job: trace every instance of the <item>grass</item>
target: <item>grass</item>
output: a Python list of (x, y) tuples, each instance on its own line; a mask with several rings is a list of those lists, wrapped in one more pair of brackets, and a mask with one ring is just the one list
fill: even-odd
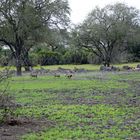
[[(140, 72), (120, 72), (114, 73), (88, 72), (90, 73), (76, 74), (71, 78), (73, 79), (68, 79), (62, 75), (59, 79), (52, 76), (41, 76), (37, 78), (32, 78), (28, 76), (20, 77), (14, 77), (10, 79), (10, 87), (9, 92), (14, 95), (17, 102), (22, 104), (24, 106), (16, 110), (16, 116), (24, 116), (38, 118), (45, 118), (50, 121), (55, 123), (53, 125), (43, 129), (45, 130), (36, 133), (32, 132), (22, 136), (21, 137), (22, 140), (100, 140), (121, 140), (140, 139), (140, 105), (139, 107), (140, 99), (139, 93), (140, 91)], [(66, 68), (72, 68), (74, 67), (68, 66)], [(52, 67), (50, 68), (54, 69), (58, 67)]]
[[(81, 65), (57, 65), (43, 66), (43, 67), (47, 69), (54, 70), (58, 69), (59, 67), (67, 69), (72, 69), (76, 68), (80, 69), (83, 68), (89, 70), (99, 70), (100, 66), (100, 65), (85, 64)], [(116, 64), (112, 64), (121, 68), (125, 65), (129, 65), (131, 67), (135, 67), (140, 63), (139, 62), (135, 63), (130, 63)], [(40, 68), (40, 66), (36, 66), (38, 67), (34, 67), (36, 68)]]
[[(77, 65), (73, 65), (71, 64), (69, 65), (53, 65), (43, 66), (43, 68), (51, 70), (55, 70), (59, 68), (60, 67), (66, 69), (72, 69), (76, 68), (81, 69), (83, 68), (87, 70), (95, 70), (95, 71), (99, 70), (100, 66), (101, 65), (97, 65), (93, 64), (95, 65), (89, 64)], [(116, 64), (111, 64), (117, 66), (121, 68), (125, 65), (129, 65), (131, 67), (135, 67), (140, 63), (138, 62), (134, 63), (130, 63)], [(17, 69), (13, 66), (10, 66), (11, 71), (12, 70), (13, 70)], [(40, 69), (40, 68), (39, 64), (38, 66), (33, 67), (36, 69)], [(0, 67), (0, 70), (4, 70), (6, 68), (4, 67)], [(24, 68), (21, 69), (24, 70)]]
[[(76, 68), (81, 69), (83, 68), (89, 70), (98, 70), (100, 66), (98, 65), (86, 64), (82, 64), (84, 65), (56, 65), (44, 66), (44, 68), (52, 70), (55, 70), (59, 68), (60, 67), (66, 69), (72, 69)], [(40, 66), (36, 67), (34, 68), (39, 68)]]
[[(59, 78), (54, 78), (54, 76), (43, 76), (36, 79), (36, 78), (25, 77), (23, 78), (20, 77), (12, 78), (10, 82), (10, 89), (13, 90), (30, 89), (30, 90), (39, 89), (44, 89), (61, 90), (68, 90), (79, 89), (84, 90), (97, 89), (106, 90), (114, 88), (114, 89), (121, 88), (121, 87), (124, 88), (129, 86), (129, 85), (125, 83), (121, 83), (116, 81), (111, 80), (107, 81), (109, 80), (102, 81), (104, 80), (92, 79), (92, 80), (87, 78), (81, 77), (83, 76), (73, 77), (73, 79), (67, 79), (66, 77), (62, 76)], [(79, 78), (80, 77), (82, 78)]]
[(129, 80), (140, 81), (140, 77), (139, 72), (130, 73), (128, 72), (125, 74), (126, 73), (122, 74), (124, 73), (116, 75), (115, 74), (113, 75), (108, 76), (112, 79), (114, 79), (118, 80), (116, 79), (121, 80)]

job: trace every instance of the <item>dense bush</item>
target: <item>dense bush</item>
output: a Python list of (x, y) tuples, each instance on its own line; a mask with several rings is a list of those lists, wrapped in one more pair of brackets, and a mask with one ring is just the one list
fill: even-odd
[(88, 53), (83, 51), (84, 50), (67, 50), (65, 54), (63, 56), (63, 63), (66, 64), (84, 64), (88, 63), (88, 61), (87, 57)]

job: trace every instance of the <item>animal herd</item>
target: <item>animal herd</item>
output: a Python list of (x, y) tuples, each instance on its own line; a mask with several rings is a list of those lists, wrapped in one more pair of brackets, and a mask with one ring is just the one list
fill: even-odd
[[(32, 77), (37, 78), (38, 76), (38, 74), (34, 72), (35, 73), (31, 72), (30, 75)], [(66, 78), (70, 79), (74, 76), (71, 74), (65, 74), (65, 76)], [(61, 75), (56, 73), (54, 73), (54, 77), (58, 78), (62, 76)]]
[[(83, 69), (74, 68), (73, 70), (69, 69), (59, 68), (56, 70), (49, 70), (42, 68), (40, 69), (34, 70), (32, 69), (30, 73), (30, 77), (36, 78), (40, 75), (45, 75), (45, 74), (49, 75), (53, 75), (56, 78), (64, 77), (64, 76), (69, 79), (70, 79), (77, 73), (84, 73), (88, 72), (88, 70), (81, 68)], [(100, 67), (100, 71), (109, 71), (107, 72), (112, 71), (126, 71), (130, 72), (131, 70), (131, 72), (140, 71), (140, 65), (139, 63), (136, 67), (132, 67), (127, 65), (122, 66), (122, 68), (113, 66), (108, 67), (102, 66)], [(7, 70), (4, 70), (2, 73), (2, 75), (9, 75), (13, 75), (17, 72), (14, 70), (12, 70), (8, 71), (8, 74), (7, 74)]]
[[(69, 79), (70, 79), (74, 76), (71, 74), (65, 74), (65, 77)], [(54, 77), (61, 77), (61, 75), (60, 74), (56, 74), (55, 72)]]

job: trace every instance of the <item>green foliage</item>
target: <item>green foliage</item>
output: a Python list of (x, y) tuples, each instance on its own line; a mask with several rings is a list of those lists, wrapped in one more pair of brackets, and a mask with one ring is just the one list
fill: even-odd
[(29, 61), (28, 54), (29, 50), (38, 42), (45, 42), (47, 39), (47, 44), (51, 45), (51, 42), (50, 42), (52, 37), (48, 37), (48, 36), (53, 34), (54, 30), (63, 29), (67, 27), (68, 26), (69, 18), (69, 12), (70, 8), (69, 8), (67, 0), (58, 0), (52, 1), (48, 0), (44, 1), (35, 1), (29, 0), (21, 1), (9, 0), (5, 0), (0, 2), (0, 18), (3, 20), (0, 20), (0, 41), (3, 45), (7, 45), (10, 49), (12, 53), (11, 53), (15, 59), (15, 65), (17, 69), (17, 75), (21, 75), (21, 67), (23, 62), (26, 67), (27, 64), (27, 66), (31, 65)]
[[(45, 76), (41, 77), (40, 77), (37, 79), (30, 80), (30, 77), (18, 78), (12, 78), (12, 81), (10, 81), (11, 87), (12, 90), (29, 89), (52, 89), (57, 90), (74, 89), (81, 89), (81, 88), (86, 90), (93, 89), (97, 89), (106, 90), (110, 88), (111, 89), (116, 88), (114, 89), (123, 87), (124, 88), (128, 86), (127, 84), (123, 83), (116, 82), (112, 80), (108, 81), (93, 80), (82, 78), (79, 79), (79, 78), (74, 77), (74, 79), (68, 80), (67, 80), (65, 76), (62, 76), (58, 79), (54, 79), (54, 77), (53, 76), (49, 76), (43, 77)], [(79, 81), (80, 79), (80, 83)], [(36, 86), (37, 85), (39, 86)]]
[[(123, 129), (119, 128), (119, 124), (121, 126), (125, 120), (124, 116), (127, 115), (128, 119), (134, 112), (135, 114), (137, 110), (133, 111), (135, 110), (132, 108), (128, 110), (127, 108), (121, 109), (114, 108), (109, 106), (100, 105), (96, 105), (93, 107), (88, 106), (84, 105), (80, 106), (75, 105), (77, 106), (60, 106), (56, 108), (54, 105), (54, 110), (58, 110), (50, 115), (52, 120), (53, 119), (58, 122), (59, 122), (59, 126), (54, 128), (46, 129), (46, 132), (43, 132), (39, 134), (31, 134), (24, 137), (23, 139), (30, 140), (34, 140), (38, 138), (39, 136), (41, 140), (68, 139), (105, 139), (103, 140), (109, 139), (122, 140), (120, 139), (129, 138), (130, 138), (136, 135), (135, 134), (134, 132), (133, 134), (131, 128), (135, 127), (133, 125), (128, 128), (127, 127)], [(108, 126), (110, 122), (110, 120), (113, 122), (111, 126)], [(82, 125), (87, 124), (86, 127)], [(90, 116), (88, 119), (88, 114)], [(131, 113), (128, 112), (131, 110)], [(65, 126), (62, 124), (65, 123)]]
[(129, 58), (128, 57), (128, 61), (135, 62), (139, 62), (140, 60), (140, 40), (139, 42), (140, 32), (139, 27), (138, 27), (133, 31), (132, 36), (133, 37), (129, 38), (128, 43), (128, 53), (130, 53), (131, 54)]
[[(45, 118), (51, 121), (55, 124), (46, 128), (42, 131), (37, 133), (31, 133), (23, 136), (22, 139), (25, 140), (35, 140), (39, 139), (43, 140), (68, 139), (96, 139), (110, 140), (133, 139), (140, 137), (139, 128), (140, 123), (139, 114), (139, 105), (137, 104), (139, 100), (139, 79), (140, 75), (139, 72), (134, 73), (130, 72), (108, 73), (94, 72), (87, 73), (77, 74), (71, 79), (66, 79), (62, 74), (60, 78), (56, 78), (52, 76), (48, 76), (39, 77), (36, 79), (28, 77), (16, 77), (12, 78), (10, 82), (12, 86), (8, 92), (14, 93), (17, 102), (21, 103), (23, 105), (21, 108), (17, 108), (16, 115), (20, 116), (24, 116), (38, 118)], [(73, 68), (73, 66), (66, 66), (69, 67)], [(57, 66), (53, 66), (53, 70), (54, 68)]]
[(69, 48), (71, 49), (67, 49), (66, 52), (63, 57), (63, 63), (66, 64), (87, 64), (88, 62), (87, 58), (88, 52), (87, 52), (83, 50), (81, 50), (77, 48)]
[(138, 20), (136, 20), (139, 15), (139, 11), (136, 9), (132, 7), (128, 7), (127, 5), (121, 3), (117, 3), (113, 5), (108, 5), (103, 8), (99, 8), (97, 7), (92, 11), (91, 12), (83, 23), (75, 28), (73, 32), (73, 36), (75, 44), (76, 44), (80, 47), (84, 47), (88, 49), (93, 53), (99, 57), (102, 62), (104, 62), (104, 64), (109, 66), (110, 62), (112, 62), (112, 61), (114, 57), (117, 53), (115, 52), (120, 52), (124, 50), (125, 50), (127, 39), (129, 39), (130, 38), (132, 34), (132, 30), (137, 26), (134, 25), (138, 25)]
[(52, 65), (59, 64), (62, 60), (61, 55), (60, 53), (55, 51), (51, 51), (45, 48), (39, 48), (37, 49), (32, 52), (31, 51), (30, 58), (32, 62), (32, 64), (37, 65), (42, 65), (40, 66), (48, 65)]

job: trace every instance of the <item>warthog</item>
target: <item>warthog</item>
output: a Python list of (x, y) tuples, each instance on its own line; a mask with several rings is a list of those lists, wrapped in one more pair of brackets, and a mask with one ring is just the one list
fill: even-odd
[(129, 70), (133, 69), (133, 68), (127, 65), (126, 65), (122, 67), (124, 70)]

